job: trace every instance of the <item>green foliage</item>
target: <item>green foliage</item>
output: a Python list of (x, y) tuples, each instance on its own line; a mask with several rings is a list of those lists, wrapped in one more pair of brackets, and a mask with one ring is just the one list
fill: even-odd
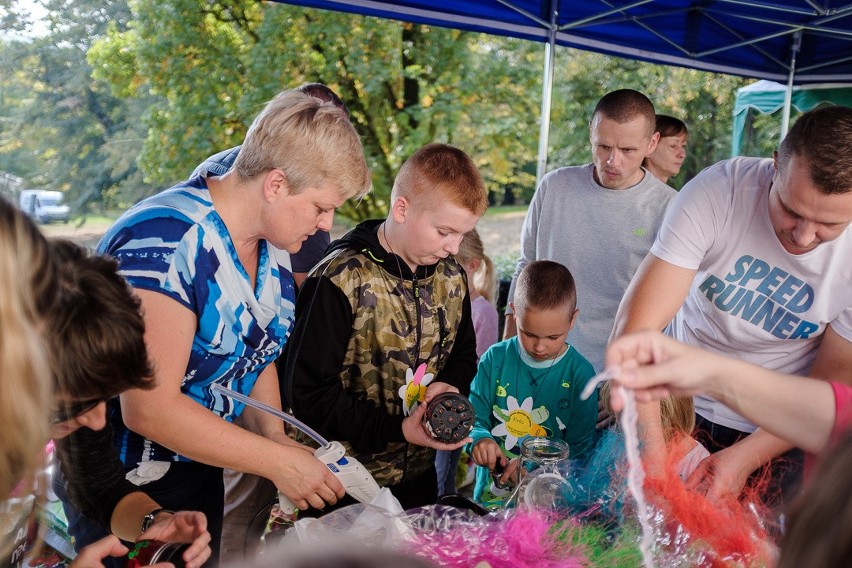
[(549, 160), (550, 168), (566, 165), (589, 163), (591, 159), (588, 124), (596, 102), (604, 93), (621, 88), (632, 88), (644, 93), (654, 102), (657, 112), (678, 117), (688, 124), (689, 134), (687, 158), (679, 175), (669, 182), (678, 188), (705, 167), (730, 156), (730, 133), (736, 89), (748, 83), (746, 79), (676, 67), (663, 66), (637, 61), (629, 61), (605, 55), (564, 48), (559, 48), (556, 59), (558, 67), (554, 84)]
[(496, 278), (499, 280), (511, 280), (512, 277), (516, 269), (518, 258), (518, 254), (504, 254), (502, 255), (497, 255), (492, 258), (494, 265)]
[[(358, 203), (345, 203), (341, 215), (354, 220), (384, 215), (394, 176), (404, 159), (425, 142), (442, 141), (464, 148), (480, 167), (494, 203), (508, 197), (528, 201), (534, 190), (544, 48), (539, 43), (249, 0), (39, 0), (50, 12), (47, 36), (0, 40), (0, 170), (25, 178), (28, 186), (64, 189), (81, 210), (121, 208), (187, 176), (206, 156), (241, 142), (252, 119), (275, 93), (311, 80), (326, 83), (341, 95), (361, 136), (373, 175), (374, 191)], [(557, 49), (548, 169), (589, 162), (588, 121), (597, 98), (609, 90), (630, 86), (648, 94), (661, 111), (683, 118), (690, 126), (689, 157), (675, 185), (728, 154), (734, 92), (745, 80), (561, 48)], [(27, 30), (29, 25), (14, 0), (0, 0), (0, 18), (10, 29)]]
[[(93, 77), (85, 56), (92, 41), (117, 22), (126, 22), (130, 15), (125, 2), (96, 0), (46, 0), (42, 3), (49, 9), (49, 32), (47, 36), (13, 41), (4, 44), (0, 75), (7, 79), (9, 90), (0, 102), (4, 119), (0, 155), (4, 169), (26, 178), (29, 186), (64, 190), (77, 211), (84, 211), (88, 202), (103, 203), (105, 194), (121, 195), (131, 185), (134, 200), (144, 187), (133, 157), (138, 153), (142, 133), (138, 129), (138, 106), (114, 97), (107, 86)], [(29, 154), (29, 159), (17, 161), (21, 153)]]

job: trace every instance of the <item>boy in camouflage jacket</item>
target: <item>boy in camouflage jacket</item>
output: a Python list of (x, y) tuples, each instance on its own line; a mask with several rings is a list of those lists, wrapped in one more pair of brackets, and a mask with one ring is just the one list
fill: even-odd
[[(390, 210), (386, 220), (365, 221), (333, 245), (305, 282), (297, 300), (295, 328), (288, 347), (283, 396), (297, 417), (319, 431), (325, 437), (343, 442), (349, 453), (367, 467), (380, 485), (389, 487), (406, 509), (436, 502), (437, 484), (434, 462), (436, 449), (453, 450), (465, 443), (443, 444), (428, 435), (421, 424), (427, 402), (443, 391), (467, 393), (476, 370), (476, 345), (466, 275), (454, 257), (463, 236), (473, 228), (488, 204), (483, 180), (470, 158), (459, 149), (441, 144), (430, 144), (417, 151), (400, 169), (392, 189)], [(434, 377), (422, 402), (406, 418), (398, 391), (406, 382), (407, 370), (415, 371), (422, 363)], [(353, 502), (347, 497), (338, 506)]]

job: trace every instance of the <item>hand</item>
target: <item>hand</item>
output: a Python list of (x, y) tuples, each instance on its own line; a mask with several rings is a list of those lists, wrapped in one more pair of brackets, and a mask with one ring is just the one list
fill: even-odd
[(109, 557), (120, 557), (125, 556), (130, 552), (128, 548), (121, 544), (120, 540), (115, 535), (110, 535), (91, 544), (82, 549), (71, 564), (69, 568), (103, 568), (103, 559)]
[(447, 383), (438, 381), (434, 381), (428, 385), (424, 398), (424, 405), (428, 404), (434, 397), (444, 392), (459, 393), (459, 389)]
[[(633, 389), (637, 400), (645, 402), (664, 398), (672, 394), (688, 396), (707, 391), (712, 382), (718, 365), (726, 359), (703, 350), (680, 343), (655, 331), (649, 331), (622, 336), (611, 343), (607, 349), (605, 364), (606, 368), (620, 369), (619, 383), (628, 388)], [(624, 402), (617, 389), (612, 389), (610, 403), (614, 411), (623, 410)]]
[(515, 459), (510, 461), (500, 449), (496, 441), (491, 438), (483, 438), (476, 442), (472, 450), (472, 457), (475, 463), (481, 466), (487, 467), (493, 474), (498, 463), (503, 467), (503, 471), (497, 479), (498, 485), (505, 487), (514, 483), (518, 459)]
[(486, 467), (492, 471), (502, 455), (499, 446), (493, 438), (482, 438), (475, 443), (472, 449), (471, 456), (474, 462), (478, 465)]
[(687, 486), (703, 493), (712, 500), (736, 498), (740, 495), (751, 473), (751, 468), (740, 462), (735, 451), (730, 448), (726, 448), (705, 458), (687, 480)]
[(310, 450), (294, 447), (287, 447), (283, 464), (278, 468), (279, 474), (271, 479), (281, 493), (285, 495), (298, 509), (305, 510), (310, 507), (322, 510), (326, 504), (333, 504), (346, 493), (344, 487), (324, 463), (320, 462)]
[(520, 458), (514, 458), (509, 460), (504, 456), (508, 463), (505, 466), (505, 470), (499, 479), (499, 483), (504, 487), (512, 486), (516, 484), (520, 477), (519, 473), (520, 463)]
[(596, 429), (605, 429), (615, 424), (616, 418), (615, 414), (608, 409), (606, 402), (603, 398), (599, 396), (598, 403), (598, 411), (596, 425)]
[[(403, 420), (402, 425), (403, 434), (406, 440), (410, 443), (422, 446), (429, 447), (439, 450), (455, 450), (472, 441), (469, 437), (453, 444), (449, 444), (440, 442), (428, 434), (423, 424), (423, 419), (426, 409), (426, 404), (419, 404), (414, 409), (411, 414)], [(447, 384), (450, 389), (454, 388)]]
[(190, 547), (183, 553), (182, 557), (186, 564), (187, 568), (200, 568), (212, 554), (210, 546), (211, 535), (207, 530), (207, 521), (204, 513), (189, 511), (179, 511), (174, 514), (153, 523), (146, 532), (142, 534), (138, 540), (157, 540), (163, 542), (172, 542), (191, 543)]

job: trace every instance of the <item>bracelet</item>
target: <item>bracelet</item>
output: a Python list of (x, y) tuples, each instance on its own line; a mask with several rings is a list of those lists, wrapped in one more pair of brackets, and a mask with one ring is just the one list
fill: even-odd
[(146, 532), (154, 522), (157, 515), (163, 513), (175, 514), (175, 511), (170, 510), (165, 508), (157, 508), (144, 516), (141, 525), (141, 533)]

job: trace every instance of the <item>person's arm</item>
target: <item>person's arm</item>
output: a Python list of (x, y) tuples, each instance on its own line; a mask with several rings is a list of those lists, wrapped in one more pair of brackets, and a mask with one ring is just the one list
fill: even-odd
[(471, 453), (473, 445), (482, 439), (493, 439), (491, 432), (491, 425), (492, 407), (494, 403), (494, 391), (496, 387), (492, 378), (491, 371), (494, 353), (492, 349), (484, 354), (478, 365), (476, 374), (472, 382), (469, 399), (475, 414), (475, 421), (470, 435), (473, 441), (467, 452)]
[[(648, 253), (640, 265), (626, 291), (617, 311), (611, 339), (627, 333), (643, 330), (662, 330), (673, 318), (684, 302), (695, 275), (695, 270), (679, 267)], [(637, 405), (639, 432), (642, 443), (642, 450), (651, 475), (662, 474), (661, 468), (665, 462), (667, 453), (660, 415), (660, 408), (657, 400)]]
[[(125, 479), (123, 465), (113, 444), (113, 431), (111, 423), (107, 421), (105, 427), (97, 431), (86, 428), (80, 428), (63, 438), (54, 440), (59, 465), (65, 479), (68, 494), (72, 503), (82, 514), (127, 540), (134, 540), (138, 533), (139, 524), (135, 524), (136, 534), (124, 533), (120, 527), (113, 526), (112, 521), (113, 514), (122, 498), (139, 491), (137, 487)], [(156, 504), (151, 509), (157, 508)]]
[[(795, 447), (791, 433), (778, 437), (759, 427), (757, 430), (739, 442), (707, 458), (691, 476), (689, 482), (695, 486), (707, 485), (711, 495), (737, 494), (745, 484), (749, 475), (758, 468), (772, 459)], [(829, 324), (826, 330), (818, 351), (816, 361), (809, 374), (812, 377), (844, 381), (848, 384), (852, 383), (852, 344), (834, 331)], [(822, 432), (817, 428), (817, 433), (822, 439)]]
[(831, 379), (852, 385), (852, 343), (841, 336), (829, 324), (824, 333), (814, 362), (807, 376), (823, 379)]
[(207, 520), (203, 513), (195, 511), (162, 511), (156, 514), (150, 527), (142, 534), (141, 529), (143, 521), (148, 514), (158, 511), (161, 506), (140, 490), (128, 495), (119, 502), (113, 512), (111, 525), (113, 534), (125, 541), (132, 542), (144, 539), (170, 542), (191, 543), (190, 547), (183, 553), (182, 557), (188, 566), (200, 566), (211, 556), (210, 542), (211, 536), (207, 529)]
[(472, 441), (468, 446), (467, 450), (476, 464), (492, 470), (498, 461), (505, 466), (508, 462), (491, 433), (491, 418), (496, 386), (491, 374), (494, 350), (485, 353), (479, 363), (476, 374), (473, 380), (470, 393), (470, 401), (476, 416), (474, 426), (470, 434)]
[[(810, 452), (817, 453), (823, 450), (828, 442), (835, 419), (835, 397), (832, 387), (828, 382), (778, 373), (738, 360), (725, 357), (680, 343), (657, 332), (644, 332), (624, 336), (613, 341), (607, 349), (606, 364), (608, 368), (621, 368), (619, 382), (635, 391), (637, 400), (657, 400), (671, 394), (689, 396), (704, 394), (711, 396), (766, 430), (770, 433)], [(623, 402), (613, 388), (613, 408), (623, 408)]]
[(330, 471), (309, 452), (299, 448), (282, 445), (229, 423), (182, 393), (180, 387), (185, 374), (197, 324), (195, 314), (179, 303), (161, 293), (137, 289), (145, 321), (145, 336), (147, 348), (156, 370), (156, 387), (147, 391), (135, 390), (127, 391), (120, 396), (123, 419), (127, 427), (150, 439), (191, 459), (216, 466), (259, 475), (271, 480), (298, 508), (321, 507), (343, 495), (343, 487)]
[[(296, 447), (309, 451), (313, 450), (295, 441), (286, 434), (283, 421), (261, 410), (246, 406), (242, 414), (244, 425), (249, 431), (259, 433), (264, 437), (284, 445)], [(255, 399), (273, 408), (280, 409), (282, 405), (278, 378), (277, 363), (272, 363), (261, 372), (250, 394), (251, 398)]]
[[(124, 470), (113, 443), (113, 430), (108, 420), (106, 426), (100, 430), (95, 431), (88, 428), (80, 428), (64, 438), (55, 441), (59, 464), (65, 478), (68, 492), (73, 504), (86, 516), (94, 520), (123, 540), (131, 542), (139, 538), (143, 519), (149, 513), (160, 508), (159, 504), (125, 478)], [(175, 515), (163, 515), (152, 527), (157, 526), (157, 533), (169, 537), (169, 541), (194, 543), (187, 552), (186, 558), (196, 560), (193, 565), (201, 565), (210, 554), (209, 544), (210, 536), (206, 529), (206, 520), (202, 513), (183, 511)]]
[(611, 340), (627, 333), (645, 330), (662, 330), (674, 317), (684, 303), (697, 270), (679, 267), (657, 257), (652, 253), (648, 253), (640, 265), (627, 288), (616, 313), (615, 323), (611, 335)]
[(747, 482), (750, 475), (760, 467), (774, 458), (794, 448), (794, 444), (763, 429), (759, 428), (740, 441), (703, 459), (687, 480), (689, 486), (702, 489), (710, 498), (735, 497), (741, 493)]

